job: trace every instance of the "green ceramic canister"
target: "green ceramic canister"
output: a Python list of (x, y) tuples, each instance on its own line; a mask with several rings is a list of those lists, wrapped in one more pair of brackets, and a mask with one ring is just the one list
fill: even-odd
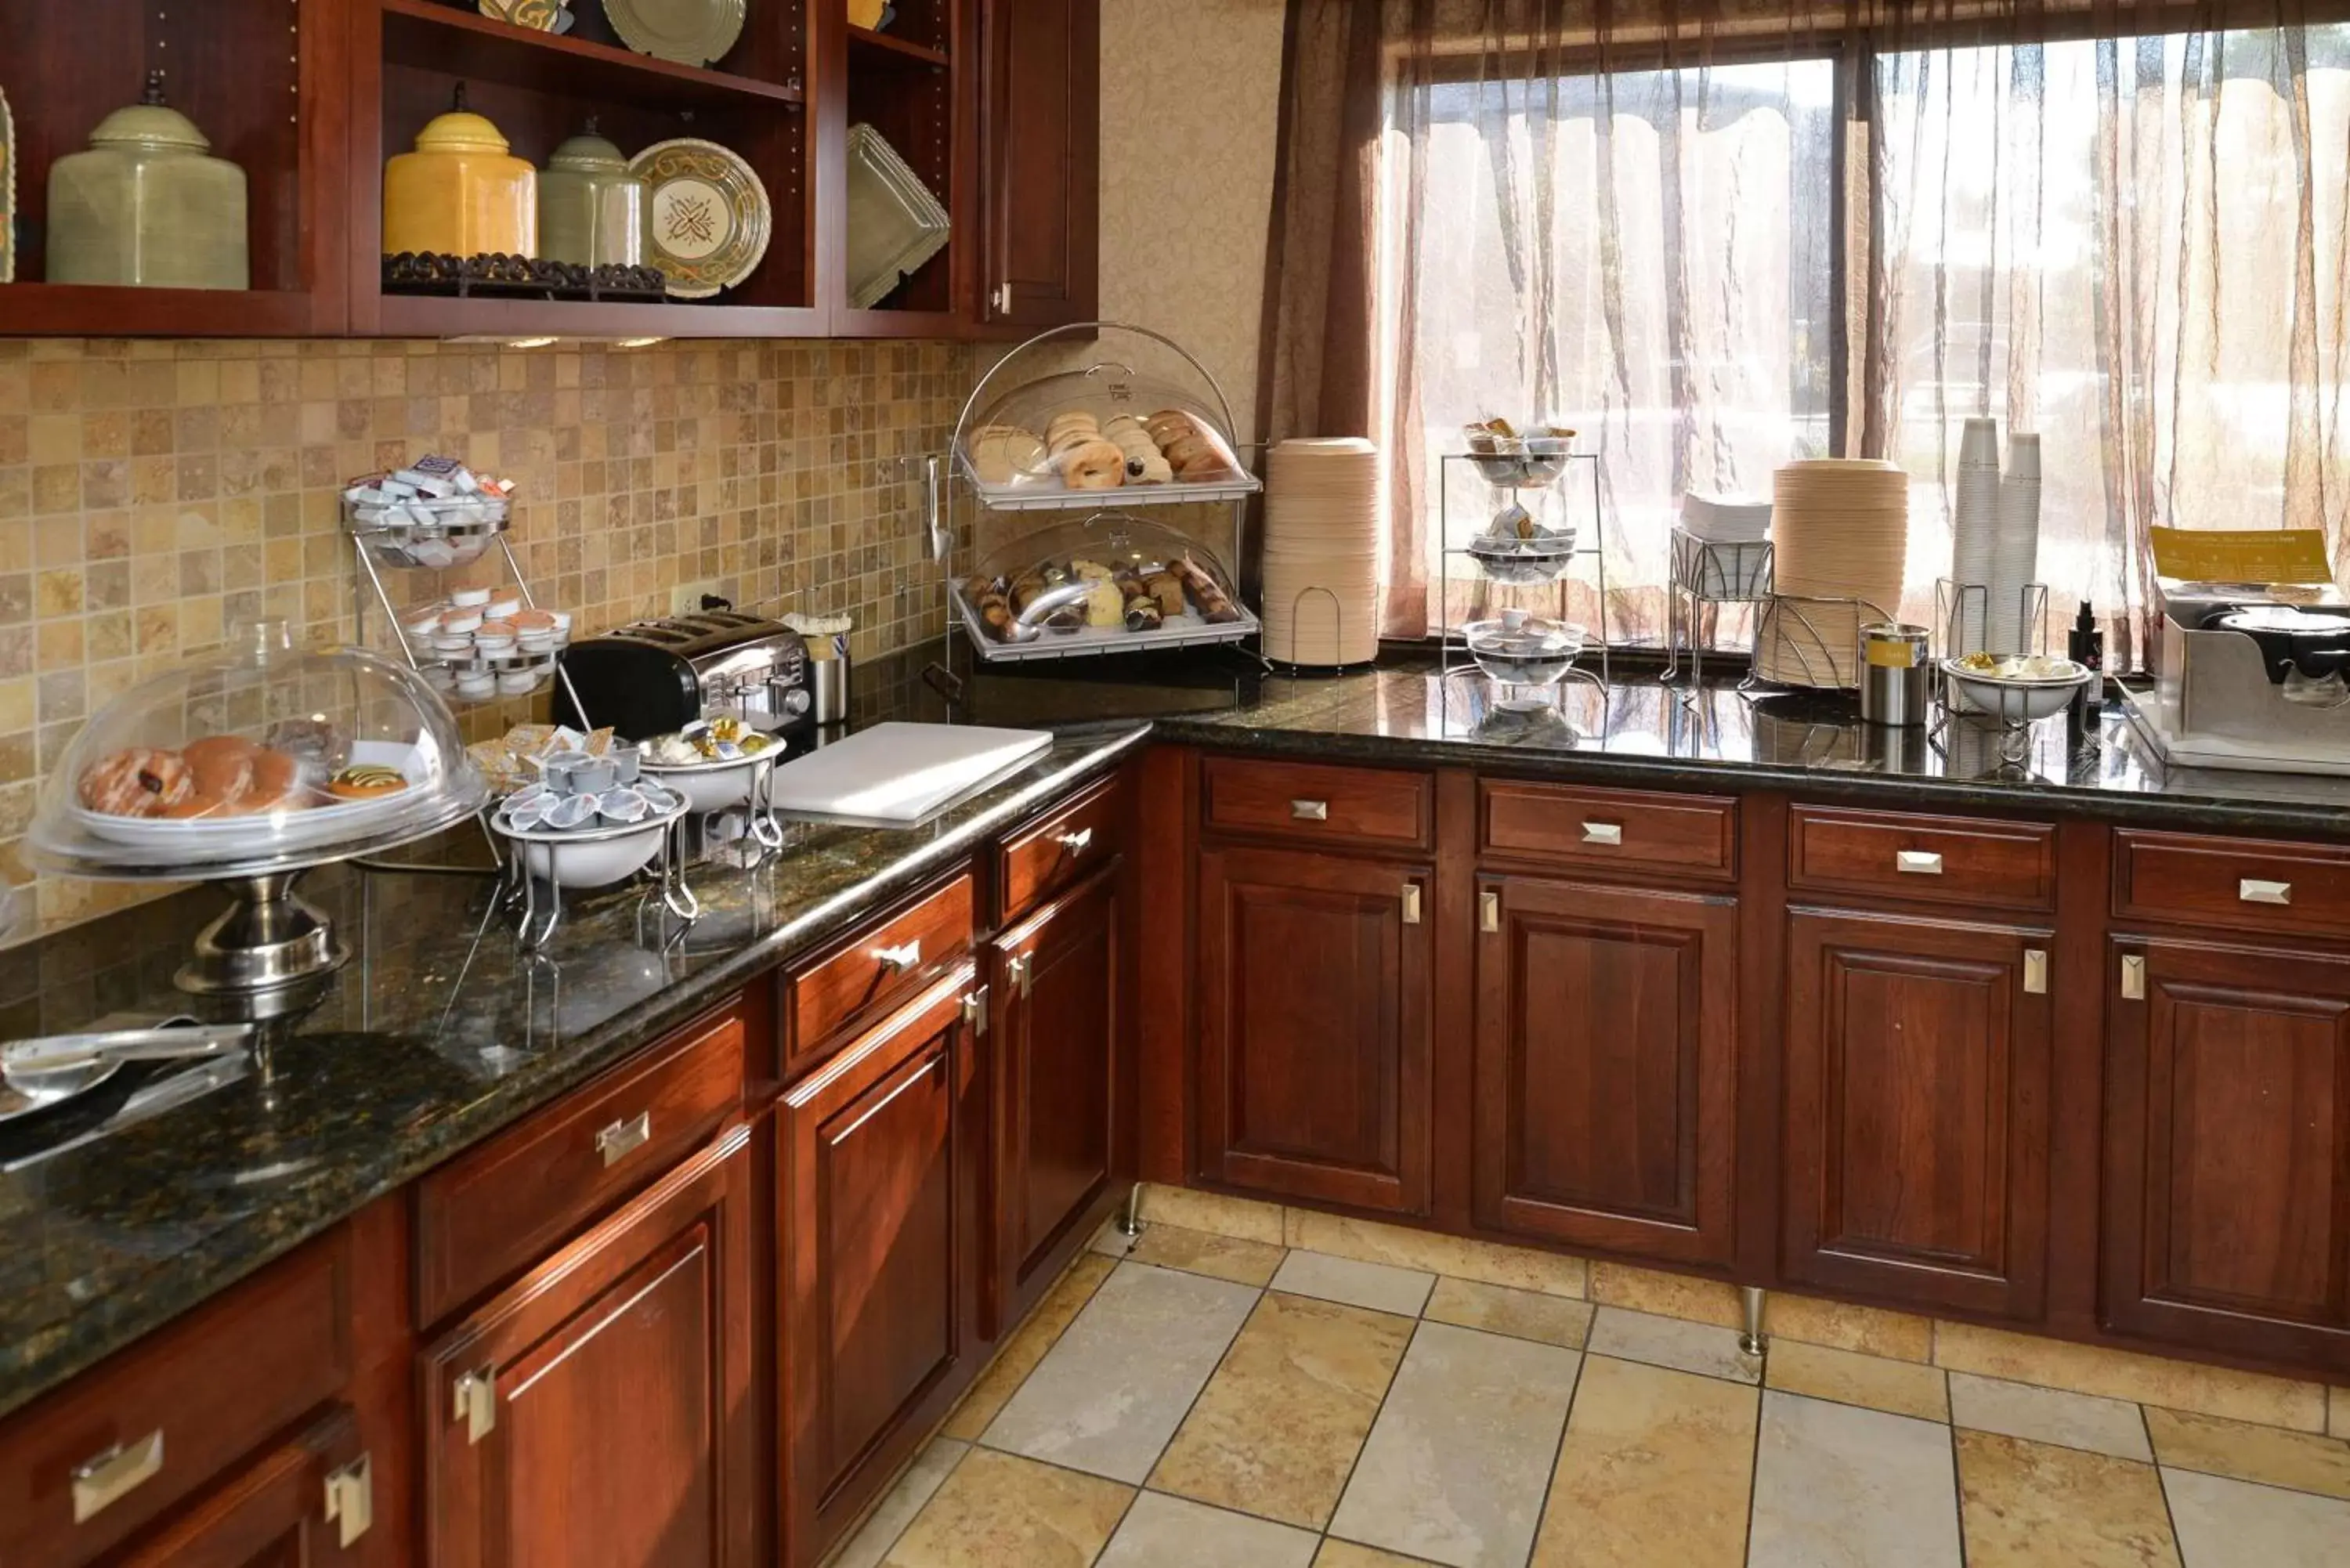
[(640, 265), (643, 260), (642, 217), (646, 195), (646, 182), (629, 171), (626, 159), (615, 144), (598, 134), (592, 118), (581, 131), (556, 148), (538, 181), (540, 256), (582, 265)]
[(46, 276), (50, 283), (236, 290), (249, 287), (246, 178), (235, 164), (209, 155), (210, 142), (187, 118), (164, 105), (160, 73), (150, 77), (142, 101), (108, 114), (92, 133), (88, 150), (57, 159), (48, 174)]

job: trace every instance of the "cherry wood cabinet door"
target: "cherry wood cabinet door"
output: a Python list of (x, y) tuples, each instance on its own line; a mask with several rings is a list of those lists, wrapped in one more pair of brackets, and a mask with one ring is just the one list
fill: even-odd
[(348, 1409), (338, 1407), (312, 1425), (271, 1449), (119, 1561), (118, 1568), (343, 1568), (359, 1563), (377, 1507), (396, 1508), (397, 1499), (377, 1496), (371, 1458), (362, 1452), (359, 1424)]
[(2102, 1310), (2107, 1326), (2204, 1348), (2350, 1370), (2350, 956), (2123, 938), (2110, 955)]
[(733, 1568), (750, 1563), (758, 1536), (760, 1411), (754, 1396), (754, 1334), (751, 1131), (739, 1125), (453, 1327), (421, 1354), (425, 1420), (424, 1531), (433, 1568)]
[(1726, 898), (1503, 877), (1481, 883), (1475, 999), (1473, 1218), (1482, 1228), (1687, 1263), (1729, 1262), (1732, 1240), (1738, 907)]
[(986, 78), (982, 140), (987, 207), (983, 320), (1005, 327), (1043, 327), (1091, 319), (1097, 314), (1100, 25), (1098, 0), (984, 0), (983, 7)]
[(1117, 867), (1114, 862), (1084, 885), (1042, 909), (998, 939), (993, 1054), (999, 1078), (994, 1104), (998, 1319), (1016, 1322), (1056, 1276), (1056, 1264), (1085, 1238), (1073, 1235), (1110, 1185), (1116, 1151), (1116, 1059), (1122, 1000)]
[(1200, 857), (1199, 1165), (1205, 1179), (1237, 1188), (1409, 1214), (1426, 1213), (1430, 1197), (1433, 872), (1424, 865), (1291, 851), (1211, 847)]
[(1784, 1044), (1783, 1271), (1795, 1282), (1934, 1307), (1951, 1306), (2027, 1320), (2039, 1317), (2044, 1304), (2051, 1017), (2046, 932), (1892, 917), (1794, 910), (1788, 917)]
[(780, 1208), (788, 1563), (810, 1565), (910, 1453), (975, 1367), (983, 1111), (972, 1023), (984, 1006), (969, 961), (844, 1048), (785, 1097), (779, 1124)]

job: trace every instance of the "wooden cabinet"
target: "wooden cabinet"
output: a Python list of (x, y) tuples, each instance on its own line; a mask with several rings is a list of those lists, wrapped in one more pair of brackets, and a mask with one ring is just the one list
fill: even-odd
[(2350, 957), (2272, 947), (2229, 946), (2186, 940), (2120, 938), (2110, 955), (2101, 1313), (2107, 1326), (2212, 1350), (2256, 1355), (2340, 1372), (2350, 1368)]
[(275, 1447), (129, 1553), (118, 1568), (341, 1568), (359, 1563), (363, 1542), (374, 1526), (376, 1498), (372, 1459), (362, 1450), (358, 1422), (348, 1409), (338, 1408)]
[(986, 1006), (968, 961), (850, 1043), (790, 1091), (778, 1112), (783, 1374), (785, 1395), (785, 1561), (798, 1568), (813, 1563), (922, 1439), (975, 1362), (983, 1133), (974, 1023)]
[(1731, 1245), (1737, 998), (1737, 906), (1730, 898), (1522, 877), (1491, 877), (1480, 885), (1474, 1031), (1474, 1220), (1482, 1227), (1558, 1242), (1692, 1263), (1726, 1263)]
[(617, 1568), (735, 1568), (751, 1563), (759, 1540), (761, 1408), (754, 1388), (754, 1271), (751, 1131), (739, 1125), (473, 1313), (421, 1352), (420, 1384), (425, 1434), (422, 1510), (429, 1563), (435, 1568), (528, 1568), (546, 1563), (597, 1563)]
[(1076, 889), (1038, 910), (996, 940), (993, 1033), (997, 1319), (1010, 1323), (1024, 1314), (1057, 1274), (1056, 1264), (1085, 1238), (1074, 1234), (1110, 1186), (1117, 1157), (1117, 1050), (1124, 1005), (1121, 929), (1116, 867), (1109, 867)]
[(1011, 328), (1040, 328), (1095, 318), (1097, 313), (1100, 127), (1100, 6), (1093, 0), (982, 0), (984, 64), (983, 155), (986, 205), (982, 321)]
[(1783, 1269), (1792, 1281), (1868, 1296), (2030, 1319), (2042, 1312), (2045, 1268), (2051, 1022), (2046, 932), (1935, 919), (1797, 910), (1788, 916), (1785, 1011)]
[(1426, 1213), (1430, 1202), (1434, 874), (1427, 865), (1401, 860), (1345, 858), (1312, 851), (1214, 847), (1201, 855), (1199, 889), (1198, 1168), (1211, 1181), (1267, 1193), (1409, 1214)]

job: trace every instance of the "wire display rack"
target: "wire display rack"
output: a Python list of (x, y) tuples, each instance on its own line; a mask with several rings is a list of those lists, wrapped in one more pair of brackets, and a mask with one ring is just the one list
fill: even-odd
[[(1667, 663), (1661, 678), (1668, 685), (1679, 680), (1684, 651), (1689, 659), (1687, 697), (1702, 687), (1704, 658), (1713, 646), (1712, 620), (1721, 606), (1761, 605), (1773, 595), (1775, 554), (1771, 540), (1714, 541), (1700, 538), (1677, 523), (1670, 531), (1669, 556)], [(1751, 663), (1744, 685), (1754, 680)]]
[[(1602, 520), (1599, 459), (1595, 452), (1565, 453), (1558, 474), (1539, 485), (1500, 483), (1490, 478), (1491, 456), (1481, 452), (1447, 452), (1439, 457), (1439, 524), (1444, 561), (1465, 560), (1471, 569), (1460, 574), (1462, 579), (1480, 580), (1511, 595), (1547, 589), (1552, 596), (1552, 618), (1568, 623), (1575, 563), (1589, 559), (1596, 576), (1597, 639), (1601, 684), (1609, 682), (1609, 590)], [(1575, 545), (1533, 558), (1502, 556), (1451, 544), (1451, 506), (1454, 464), (1464, 464), (1494, 491), (1513, 495), (1550, 490), (1563, 495), (1588, 482), (1589, 518), (1575, 528)], [(1456, 576), (1448, 568), (1436, 587), (1441, 676), (1448, 680), (1457, 672), (1481, 673), (1454, 624), (1451, 586)]]

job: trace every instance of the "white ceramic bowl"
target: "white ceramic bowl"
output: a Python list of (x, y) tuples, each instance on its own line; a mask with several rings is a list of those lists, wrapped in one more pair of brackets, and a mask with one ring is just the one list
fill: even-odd
[(2095, 672), (2071, 660), (2049, 659), (2049, 674), (2028, 676), (1969, 670), (1960, 659), (1945, 659), (1939, 667), (1954, 686), (1960, 708), (2011, 722), (2033, 722), (2063, 712), (2081, 686), (2092, 679)]
[(690, 809), (699, 813), (709, 813), (751, 803), (759, 767), (776, 759), (778, 750), (773, 749), (741, 758), (686, 764), (660, 764), (649, 760), (640, 761), (640, 772), (683, 794)]
[(607, 826), (571, 831), (541, 827), (519, 833), (508, 828), (503, 809), (492, 817), (492, 826), (518, 847), (529, 874), (564, 888), (592, 889), (621, 881), (649, 864), (660, 849), (663, 833), (679, 814), (675, 811), (625, 826)]

